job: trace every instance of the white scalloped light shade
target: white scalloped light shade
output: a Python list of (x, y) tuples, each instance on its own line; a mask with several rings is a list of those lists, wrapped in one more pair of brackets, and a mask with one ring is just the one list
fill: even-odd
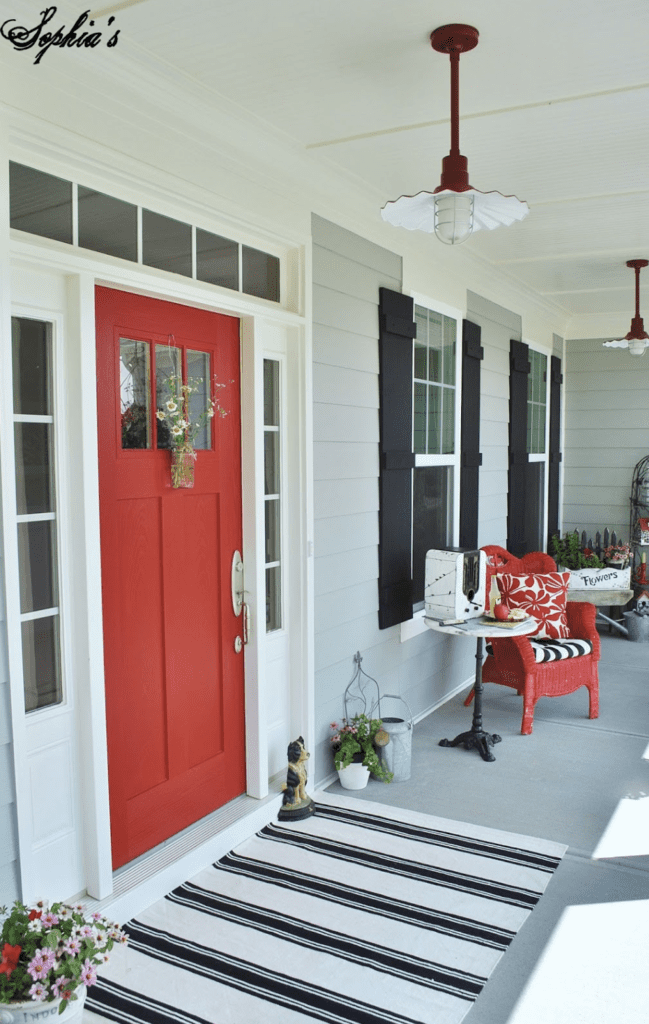
[(381, 211), (382, 218), (389, 223), (411, 230), (419, 230), (431, 233), (435, 231), (435, 198), (443, 196), (473, 196), (473, 231), (484, 229), (490, 230), (502, 226), (508, 226), (523, 219), (530, 211), (527, 203), (519, 200), (514, 196), (504, 196), (496, 191), (486, 193), (471, 188), (460, 192), (448, 189), (435, 193), (422, 191), (413, 196), (401, 196), (398, 200), (387, 202)]
[(607, 341), (603, 343), (603, 347), (622, 348), (628, 348), (631, 355), (643, 356), (649, 343), (649, 339), (631, 339), (623, 338), (623, 339)]

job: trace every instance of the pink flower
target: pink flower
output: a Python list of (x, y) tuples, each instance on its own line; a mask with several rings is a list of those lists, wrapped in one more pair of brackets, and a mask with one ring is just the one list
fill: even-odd
[(81, 944), (78, 938), (70, 937), (65, 943), (63, 947), (64, 952), (72, 956), (76, 956), (80, 952)]
[(335, 743), (341, 742), (340, 741), (340, 736), (338, 735), (334, 735), (332, 738), (332, 742)]
[(38, 1001), (44, 1001), (47, 995), (47, 991), (45, 987), (39, 982), (35, 982), (29, 989), (29, 994), (33, 1000)]
[(102, 914), (97, 911), (92, 914), (92, 919), (95, 921), (100, 921), (102, 918)]
[(42, 958), (37, 953), (27, 966), (27, 971), (35, 981), (41, 980), (47, 977), (49, 969)]
[(81, 981), (88, 987), (96, 983), (97, 977), (97, 972), (95, 967), (87, 957), (81, 972)]
[(93, 938), (94, 933), (92, 927), (87, 924), (78, 929), (78, 934), (83, 938)]
[(60, 922), (58, 916), (50, 911), (42, 915), (41, 922), (44, 926), (51, 928), (55, 926)]
[(72, 979), (64, 977), (56, 979), (52, 987), (55, 997), (70, 998), (71, 990), (66, 990), (66, 986), (69, 985)]

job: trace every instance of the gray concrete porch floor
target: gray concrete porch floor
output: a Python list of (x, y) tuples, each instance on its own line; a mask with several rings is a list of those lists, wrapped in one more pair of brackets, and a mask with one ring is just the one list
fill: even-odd
[[(588, 720), (588, 694), (584, 688), (566, 697), (542, 699), (536, 706), (533, 735), (520, 736), (522, 701), (512, 690), (486, 683), (483, 705), (484, 728), (503, 737), (494, 749), (496, 761), (485, 763), (475, 751), (438, 746), (440, 738), (451, 738), (470, 727), (472, 710), (463, 706), (465, 690), (414, 728), (411, 780), (387, 785), (371, 780), (367, 788), (352, 796), (556, 841), (568, 845), (568, 851), (540, 901), (465, 1019), (465, 1024), (559, 1024), (585, 1021), (601, 1024), (644, 1024), (649, 1018), (649, 987), (645, 965), (639, 973), (633, 965), (634, 935), (610, 934), (606, 905), (617, 903), (623, 912), (625, 901), (649, 900), (649, 822), (642, 797), (649, 794), (649, 760), (643, 759), (649, 740), (649, 644), (633, 643), (618, 635), (603, 634), (600, 670), (600, 718)], [(592, 904), (598, 933), (597, 953), (606, 965), (614, 954), (626, 967), (604, 981), (601, 974), (589, 980), (582, 969), (597, 971), (597, 964), (577, 948), (567, 951), (574, 960), (575, 974), (571, 992), (560, 998), (550, 990), (572, 976), (568, 964), (557, 970), (557, 957), (546, 962), (535, 989), (523, 992), (540, 959), (555, 944), (567, 909)], [(635, 856), (625, 856), (625, 843), (621, 838), (614, 858), (593, 859), (593, 854), (619, 802), (628, 797), (626, 807), (643, 811), (637, 826), (645, 830), (641, 838), (634, 829)], [(589, 985), (597, 1013), (587, 1010), (585, 995)], [(592, 934), (583, 936), (585, 948), (594, 939)], [(622, 955), (623, 943), (629, 943), (630, 956)], [(336, 781), (329, 790), (343, 792)], [(649, 918), (649, 901), (643, 915)], [(649, 950), (641, 952), (644, 963)]]

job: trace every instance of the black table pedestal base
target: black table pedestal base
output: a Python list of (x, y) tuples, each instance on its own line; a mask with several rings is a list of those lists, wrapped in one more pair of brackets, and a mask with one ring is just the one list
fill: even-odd
[(501, 737), (496, 734), (490, 734), (482, 730), (478, 731), (469, 730), (458, 735), (453, 740), (443, 739), (438, 744), (444, 747), (453, 747), (463, 744), (466, 750), (476, 749), (484, 761), (494, 761), (495, 757), (491, 751), (491, 747), (496, 743), (501, 742)]
[(439, 742), (439, 746), (454, 747), (463, 744), (466, 750), (476, 749), (484, 761), (496, 761), (491, 749), (495, 743), (502, 742), (499, 735), (487, 733), (482, 726), (482, 695), (483, 691), (482, 674), (482, 666), (485, 650), (484, 640), (483, 636), (478, 636), (476, 647), (476, 668), (474, 688), (474, 711), (471, 729), (458, 735), (452, 740), (444, 739)]

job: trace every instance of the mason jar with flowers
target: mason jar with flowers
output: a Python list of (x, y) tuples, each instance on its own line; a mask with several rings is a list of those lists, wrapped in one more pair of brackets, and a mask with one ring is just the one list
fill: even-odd
[(390, 738), (388, 733), (383, 729), (381, 719), (373, 719), (362, 713), (350, 719), (343, 719), (340, 725), (335, 722), (331, 723), (332, 735), (330, 741), (334, 756), (334, 764), (338, 772), (342, 788), (355, 789), (364, 788), (367, 784), (370, 772), (378, 779), (386, 783), (392, 781), (393, 773), (387, 770), (379, 758), (376, 747), (386, 745)]
[(116, 943), (125, 944), (128, 938), (121, 928), (98, 912), (85, 917), (83, 905), (72, 906), (59, 902), (50, 905), (44, 900), (28, 906), (17, 900), (10, 910), (0, 906), (0, 1021), (4, 1024), (30, 1024), (33, 1020), (61, 1016), (64, 1024), (80, 1020), (87, 989), (97, 981), (97, 969), (109, 961), (109, 954)]
[(224, 387), (214, 376), (213, 383), (214, 393), (206, 399), (205, 408), (197, 413), (195, 406), (197, 401), (190, 396), (204, 393), (205, 383), (203, 378), (190, 378), (184, 384), (181, 377), (172, 375), (165, 381), (168, 399), (159, 406), (156, 412), (159, 429), (166, 428), (168, 446), (171, 450), (171, 483), (174, 488), (189, 488), (194, 486), (194, 468), (197, 455), (194, 445), (195, 439), (206, 423), (210, 423), (215, 415), (225, 416), (226, 412), (219, 403), (216, 389)]

